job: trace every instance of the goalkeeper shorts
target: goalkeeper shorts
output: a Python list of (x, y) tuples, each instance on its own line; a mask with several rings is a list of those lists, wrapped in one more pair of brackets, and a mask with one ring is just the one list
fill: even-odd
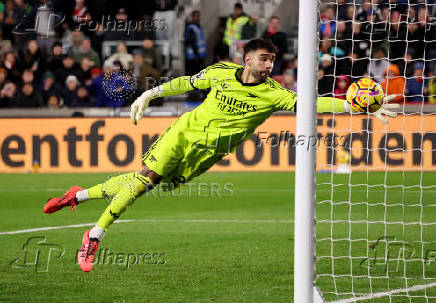
[(215, 145), (208, 146), (205, 144), (200, 144), (200, 142), (205, 142), (205, 137), (210, 136), (210, 133), (206, 133), (201, 127), (194, 128), (189, 120), (191, 112), (184, 114), (162, 133), (159, 137), (142, 156), (142, 160), (147, 167), (163, 177), (161, 184), (161, 190), (171, 190), (177, 187), (181, 184), (189, 181), (205, 172), (226, 155), (225, 153), (218, 153)]

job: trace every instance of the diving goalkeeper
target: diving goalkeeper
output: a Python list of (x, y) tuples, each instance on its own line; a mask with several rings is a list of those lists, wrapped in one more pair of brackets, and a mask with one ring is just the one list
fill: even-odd
[[(259, 38), (248, 42), (244, 48), (245, 67), (230, 63), (218, 63), (208, 67), (192, 77), (180, 77), (145, 92), (132, 104), (130, 115), (132, 122), (135, 126), (141, 118), (150, 101), (154, 98), (181, 94), (194, 89), (211, 89), (203, 103), (192, 111), (184, 114), (165, 130), (142, 157), (145, 166), (139, 171), (120, 175), (87, 189), (83, 189), (78, 186), (73, 186), (60, 198), (51, 198), (44, 207), (44, 213), (53, 213), (68, 205), (73, 209), (79, 204), (90, 199), (112, 198), (111, 202), (94, 227), (84, 233), (81, 248), (78, 253), (78, 263), (83, 271), (91, 271), (95, 255), (99, 244), (110, 225), (140, 196), (160, 183), (165, 183), (170, 190), (204, 173), (226, 155), (234, 151), (240, 143), (249, 138), (256, 128), (266, 120), (273, 112), (285, 110), (296, 112), (298, 108), (296, 93), (281, 87), (279, 83), (269, 77), (276, 57), (277, 49), (271, 42)], [(339, 113), (351, 111), (346, 100), (327, 97), (319, 97), (316, 108), (319, 113), (330, 112)], [(395, 117), (396, 113), (390, 112), (385, 105), (374, 115), (386, 123), (388, 119), (381, 114)]]

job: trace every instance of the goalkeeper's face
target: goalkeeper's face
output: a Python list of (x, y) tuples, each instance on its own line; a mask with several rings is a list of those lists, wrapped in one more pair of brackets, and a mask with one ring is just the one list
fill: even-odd
[(269, 77), (272, 71), (274, 64), (275, 58), (275, 54), (268, 51), (264, 49), (258, 49), (247, 54), (246, 59), (246, 65), (249, 69), (253, 77), (259, 81), (264, 81), (268, 77)]

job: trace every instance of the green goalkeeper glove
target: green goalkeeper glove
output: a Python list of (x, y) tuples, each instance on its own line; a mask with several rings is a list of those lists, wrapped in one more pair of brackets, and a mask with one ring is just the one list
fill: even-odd
[(400, 104), (395, 103), (389, 104), (389, 102), (393, 100), (398, 95), (392, 94), (394, 95), (389, 95), (384, 97), (383, 99), (383, 103), (379, 110), (373, 113), (371, 113), (383, 123), (387, 125), (388, 121), (387, 115), (388, 116), (395, 118), (398, 114), (390, 109), (396, 109), (400, 107)]
[(154, 98), (159, 97), (161, 91), (160, 87), (155, 87), (155, 88), (145, 91), (142, 95), (137, 98), (131, 106), (130, 113), (130, 117), (133, 124), (136, 125), (139, 120), (142, 119), (144, 112), (148, 106), (150, 101)]

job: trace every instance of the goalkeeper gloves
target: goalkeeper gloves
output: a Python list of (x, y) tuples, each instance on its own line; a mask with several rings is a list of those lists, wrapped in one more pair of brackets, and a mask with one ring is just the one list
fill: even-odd
[(161, 86), (145, 91), (142, 95), (137, 98), (131, 106), (130, 113), (130, 117), (133, 124), (136, 125), (139, 120), (142, 119), (144, 111), (145, 111), (148, 106), (150, 101), (154, 98), (159, 97), (161, 92), (160, 87)]
[(373, 113), (371, 113), (383, 123), (387, 125), (388, 121), (387, 115), (388, 116), (395, 118), (398, 114), (390, 109), (395, 109), (400, 107), (400, 104), (392, 103), (394, 104), (390, 104), (388, 103), (394, 99), (395, 99), (396, 95), (394, 93), (393, 95), (389, 95), (384, 97), (383, 99), (383, 103), (379, 110)]
[[(389, 102), (393, 100), (398, 95), (392, 94), (394, 95), (388, 95), (383, 98), (383, 102), (381, 106), (376, 112), (372, 113), (370, 113), (380, 120), (382, 123), (387, 124), (388, 120), (386, 116), (389, 116), (395, 118), (398, 114), (390, 109), (395, 109), (400, 107), (400, 104), (392, 103), (394, 104), (389, 104)], [(352, 108), (350, 106), (347, 101), (346, 102), (345, 100), (344, 105), (345, 112), (353, 112)]]

